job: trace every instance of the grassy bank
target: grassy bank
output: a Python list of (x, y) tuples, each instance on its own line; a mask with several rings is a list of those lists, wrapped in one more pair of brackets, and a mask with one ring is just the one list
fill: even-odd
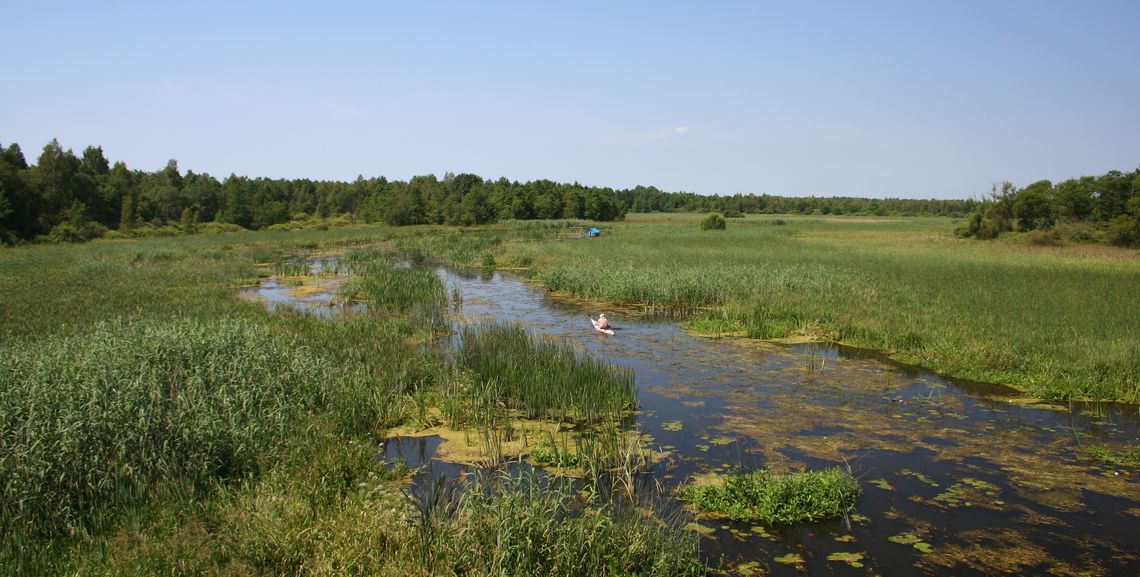
[[(344, 291), (372, 304), (367, 313), (329, 322), (294, 310), (269, 315), (260, 303), (236, 299), (235, 290), (271, 273), (304, 276), (304, 270), (286, 258), (299, 253), (363, 245), (432, 244), (433, 228), (354, 227), (324, 231), (238, 233), (0, 250), (0, 397), (0, 564), (12, 575), (451, 575), (579, 574), (658, 575), (699, 573), (694, 538), (674, 527), (603, 501), (583, 502), (576, 493), (519, 479), (433, 508), (433, 498), (405, 489), (406, 470), (388, 468), (374, 457), (388, 428), (414, 421), (426, 400), (455, 389), (456, 374), (439, 339), (447, 300), (439, 279), (424, 269), (408, 269), (382, 251), (355, 250), (347, 261), (359, 275)], [(514, 537), (545, 538), (542, 548), (523, 547)]]
[(1140, 402), (1140, 258), (1135, 251), (1102, 247), (1031, 247), (1016, 241), (982, 242), (954, 238), (951, 219), (901, 218), (752, 217), (729, 220), (727, 230), (700, 230), (700, 215), (633, 215), (596, 240), (542, 240), (503, 243), (494, 258), (501, 261), (532, 260), (536, 280), (555, 291), (595, 301), (687, 312), (688, 326), (698, 332), (764, 338), (809, 335), (885, 352), (894, 358), (958, 377), (1011, 385), (1037, 396), (1053, 398), (1092, 398)]

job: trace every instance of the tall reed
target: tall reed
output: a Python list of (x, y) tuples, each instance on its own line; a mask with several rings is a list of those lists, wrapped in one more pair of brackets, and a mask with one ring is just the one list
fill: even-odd
[(293, 342), (246, 320), (184, 321), (170, 322), (103, 323), (82, 336), (49, 339), (0, 347), (0, 530), (53, 535), (89, 525), (110, 509), (144, 499), (149, 488), (160, 481), (184, 478), (197, 485), (241, 477), (259, 469), (261, 456), (288, 441), (300, 412), (325, 404), (332, 367)]
[(604, 362), (576, 352), (570, 345), (545, 337), (531, 336), (523, 326), (508, 324), (482, 324), (462, 328), (457, 356), (457, 368), (470, 374), (479, 397), (497, 399), (508, 407), (523, 410), (528, 417), (548, 417), (591, 424), (616, 419), (622, 412), (636, 407), (636, 389), (632, 370)]

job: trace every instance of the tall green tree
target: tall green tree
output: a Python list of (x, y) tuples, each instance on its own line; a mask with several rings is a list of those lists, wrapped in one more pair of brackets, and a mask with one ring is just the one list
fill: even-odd
[(1051, 227), (1055, 223), (1053, 189), (1051, 182), (1047, 180), (1042, 180), (1029, 185), (1017, 193), (1013, 206), (1019, 230), (1033, 230)]
[(33, 197), (39, 200), (40, 205), (36, 219), (38, 233), (45, 233), (64, 219), (63, 212), (71, 207), (76, 198), (74, 187), (74, 176), (78, 173), (80, 161), (72, 151), (63, 149), (58, 140), (53, 139), (43, 150), (29, 174)]

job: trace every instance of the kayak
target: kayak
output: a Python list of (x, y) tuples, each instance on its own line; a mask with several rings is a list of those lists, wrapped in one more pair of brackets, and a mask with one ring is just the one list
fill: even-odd
[(600, 327), (597, 320), (590, 318), (591, 323), (597, 331), (604, 333), (611, 336), (614, 335), (614, 331), (610, 329), (605, 329)]

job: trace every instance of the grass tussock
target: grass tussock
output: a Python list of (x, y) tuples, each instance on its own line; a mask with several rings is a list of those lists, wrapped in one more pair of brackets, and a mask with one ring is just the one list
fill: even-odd
[(493, 487), (477, 487), (464, 493), (461, 504), (447, 530), (460, 548), (451, 558), (447, 574), (511, 576), (549, 575), (554, 576), (606, 575), (613, 576), (667, 576), (704, 575), (704, 568), (693, 560), (697, 557), (697, 537), (683, 531), (678, 524), (652, 520), (638, 507), (602, 500), (582, 503), (571, 485), (544, 485), (530, 477), (498, 479)]
[(471, 375), (472, 388), (471, 396), (504, 404), (508, 408), (522, 410), (529, 418), (548, 417), (591, 424), (615, 419), (623, 412), (636, 407), (636, 388), (631, 370), (604, 362), (579, 353), (569, 345), (555, 340), (532, 336), (520, 325), (486, 324), (462, 328), (457, 368)]
[(682, 490), (682, 496), (689, 501), (692, 508), (702, 513), (725, 517), (733, 520), (779, 524), (809, 522), (838, 517), (852, 511), (861, 492), (858, 482), (849, 472), (839, 467), (820, 471), (805, 471), (780, 475), (765, 470), (731, 472), (710, 482), (686, 485)]

